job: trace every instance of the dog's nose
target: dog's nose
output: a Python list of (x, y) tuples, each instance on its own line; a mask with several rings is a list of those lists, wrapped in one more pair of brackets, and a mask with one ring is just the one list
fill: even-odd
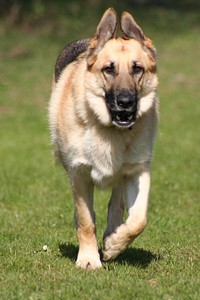
[(133, 102), (134, 97), (129, 93), (120, 93), (119, 95), (118, 93), (117, 100), (117, 104), (120, 108), (127, 109), (133, 106), (133, 104), (134, 100)]
[(117, 102), (119, 107), (126, 109), (130, 107), (131, 107), (132, 103), (132, 101), (127, 97), (120, 97), (120, 98)]

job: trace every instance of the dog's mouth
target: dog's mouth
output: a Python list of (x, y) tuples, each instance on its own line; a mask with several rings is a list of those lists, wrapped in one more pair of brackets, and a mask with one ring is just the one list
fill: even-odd
[(135, 92), (124, 89), (120, 89), (122, 90), (115, 92), (112, 90), (106, 93), (105, 97), (108, 110), (110, 114), (112, 120), (112, 124), (117, 127), (119, 128), (126, 129), (130, 129), (134, 124), (136, 120), (137, 108), (137, 101), (138, 103), (137, 93)]
[(114, 110), (110, 109), (111, 116), (113, 125), (114, 125), (118, 127), (126, 129), (126, 128), (130, 128), (134, 125), (136, 117), (136, 112), (134, 111), (128, 111), (124, 110), (118, 111), (120, 110)]

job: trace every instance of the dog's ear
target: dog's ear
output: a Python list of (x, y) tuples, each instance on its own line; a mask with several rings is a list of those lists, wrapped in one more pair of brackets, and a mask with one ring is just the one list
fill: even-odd
[(123, 35), (123, 37), (129, 39), (129, 38), (133, 38), (140, 42), (141, 43), (143, 43), (145, 39), (145, 36), (142, 30), (141, 29), (135, 21), (131, 14), (130, 14), (127, 12), (123, 12), (121, 18), (121, 28)]
[(131, 14), (130, 14), (127, 12), (123, 12), (121, 18), (121, 30), (123, 34), (123, 38), (127, 39), (131, 39), (132, 38), (138, 41), (155, 60), (156, 58), (156, 51), (150, 39), (145, 36), (142, 30), (139, 26), (135, 21)]
[(118, 26), (117, 14), (114, 8), (110, 8), (105, 11), (105, 12), (102, 17), (100, 22), (97, 27), (95, 35), (93, 39), (91, 39), (90, 44), (88, 49), (88, 53), (87, 60), (88, 66), (90, 66), (94, 63), (99, 52), (104, 46), (107, 41), (111, 39), (116, 37)]

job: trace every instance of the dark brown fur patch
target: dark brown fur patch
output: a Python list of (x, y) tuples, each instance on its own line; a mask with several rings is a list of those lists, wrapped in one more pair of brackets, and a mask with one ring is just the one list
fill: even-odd
[(72, 62), (82, 53), (86, 51), (89, 45), (90, 39), (82, 39), (84, 40), (80, 40), (74, 41), (64, 47), (57, 59), (55, 67), (55, 81), (57, 82), (63, 70), (66, 66)]

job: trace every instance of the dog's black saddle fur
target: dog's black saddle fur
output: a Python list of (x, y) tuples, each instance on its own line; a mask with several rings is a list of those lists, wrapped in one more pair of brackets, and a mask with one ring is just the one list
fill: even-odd
[(74, 41), (65, 46), (63, 50), (61, 52), (57, 59), (55, 67), (55, 81), (57, 82), (61, 74), (61, 73), (66, 66), (72, 62), (82, 53), (86, 51), (89, 45), (90, 39), (84, 39), (80, 40)]

